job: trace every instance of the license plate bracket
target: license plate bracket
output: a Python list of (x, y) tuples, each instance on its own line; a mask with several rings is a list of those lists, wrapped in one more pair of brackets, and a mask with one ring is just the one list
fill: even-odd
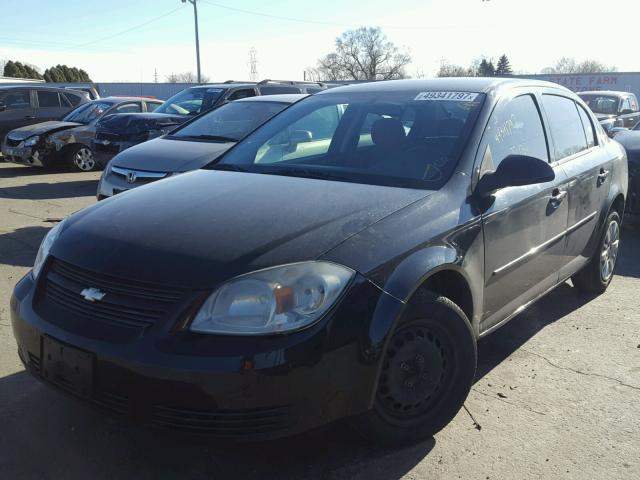
[(92, 397), (95, 355), (65, 344), (45, 335), (42, 339), (42, 373), (46, 380), (70, 392), (83, 398), (88, 398)]

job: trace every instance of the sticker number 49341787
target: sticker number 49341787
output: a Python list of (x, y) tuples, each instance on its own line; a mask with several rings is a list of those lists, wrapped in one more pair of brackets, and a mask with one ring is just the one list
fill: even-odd
[(478, 97), (478, 93), (464, 92), (449, 92), (430, 91), (426, 92), (420, 92), (413, 100), (430, 101), (455, 101), (470, 102), (474, 101)]

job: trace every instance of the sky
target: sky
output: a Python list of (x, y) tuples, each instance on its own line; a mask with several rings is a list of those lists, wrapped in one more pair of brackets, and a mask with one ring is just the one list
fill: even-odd
[[(617, 43), (627, 38), (634, 38), (637, 20), (640, 16), (640, 0), (438, 0), (321, 0), (198, 0), (202, 72), (213, 81), (249, 78), (249, 49), (256, 48), (258, 77), (278, 79), (302, 79), (305, 68), (314, 66), (318, 58), (332, 51), (336, 37), (346, 30), (363, 26), (380, 26), (390, 41), (409, 51), (413, 62), (406, 68), (409, 75), (434, 76), (442, 61), (467, 66), (476, 58), (483, 56), (496, 59), (506, 53), (516, 73), (537, 73), (564, 55), (579, 60), (594, 59), (623, 71), (640, 71), (640, 58), (630, 43)], [(0, 0), (0, 59), (11, 59), (36, 65), (41, 69), (60, 63), (85, 69), (95, 82), (123, 81), (153, 82), (156, 70), (160, 82), (170, 74), (196, 70), (193, 7), (178, 0)], [(631, 19), (629, 30), (625, 33), (625, 19)]]

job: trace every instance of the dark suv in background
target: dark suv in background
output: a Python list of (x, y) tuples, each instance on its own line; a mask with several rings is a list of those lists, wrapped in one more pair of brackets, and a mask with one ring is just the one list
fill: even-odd
[(616, 132), (614, 128), (619, 129), (623, 128), (626, 129), (633, 128), (640, 120), (640, 111), (638, 101), (635, 94), (629, 92), (613, 91), (592, 91), (578, 93), (579, 97), (583, 100), (596, 115), (598, 120), (609, 136), (613, 136)]
[(30, 85), (28, 86), (12, 86), (0, 87), (0, 141), (11, 130), (21, 127), (50, 120), (56, 120), (80, 104), (90, 101), (89, 96), (86, 92), (57, 88)]
[(202, 113), (234, 100), (263, 95), (290, 94), (312, 94), (326, 89), (330, 86), (323, 83), (311, 82), (301, 82), (265, 79), (259, 82), (237, 82), (230, 80), (223, 83), (194, 86), (181, 91), (167, 100), (152, 113), (142, 114), (122, 114), (104, 119), (97, 124), (93, 147), (97, 160), (103, 165), (120, 152), (132, 146), (168, 133), (179, 125)]

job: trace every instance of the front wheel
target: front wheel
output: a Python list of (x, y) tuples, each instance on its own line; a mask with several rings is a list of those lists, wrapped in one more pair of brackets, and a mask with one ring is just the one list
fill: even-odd
[(98, 165), (94, 158), (92, 150), (88, 147), (84, 145), (78, 145), (69, 148), (65, 154), (67, 163), (72, 171), (93, 171), (97, 169)]
[(601, 294), (606, 290), (612, 279), (618, 255), (620, 236), (620, 217), (617, 211), (611, 211), (608, 215), (604, 230), (601, 236), (600, 242), (597, 250), (586, 266), (572, 277), (572, 283), (579, 290), (586, 293), (595, 294)]
[(446, 426), (455, 416), (465, 401), (474, 379), (477, 361), (476, 343), (472, 328), (464, 312), (449, 299), (429, 292), (418, 292), (389, 342), (384, 357), (374, 405), (370, 411), (354, 420), (354, 427), (367, 438), (377, 443), (398, 444), (415, 443), (429, 438)]

